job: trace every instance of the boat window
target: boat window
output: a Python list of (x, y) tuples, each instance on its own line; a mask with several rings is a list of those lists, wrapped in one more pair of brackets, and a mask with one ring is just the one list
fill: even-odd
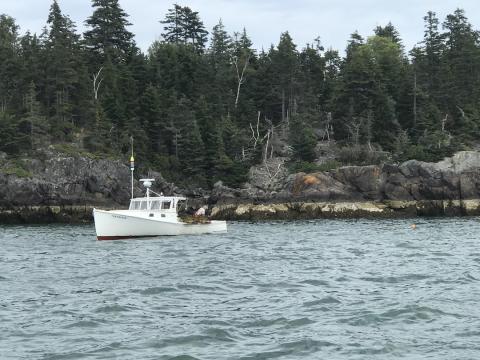
[(160, 201), (152, 201), (150, 205), (150, 209), (153, 210), (159, 210), (160, 208)]
[(131, 201), (130, 208), (130, 210), (139, 210), (140, 206), (140, 202), (138, 201)]
[(170, 209), (170, 206), (171, 202), (169, 201), (164, 201), (162, 204), (162, 209)]
[(141, 201), (140, 204), (140, 210), (146, 210), (147, 208), (147, 201)]

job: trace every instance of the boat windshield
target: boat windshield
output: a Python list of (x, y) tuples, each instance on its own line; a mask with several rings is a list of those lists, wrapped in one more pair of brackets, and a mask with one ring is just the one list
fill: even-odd
[(170, 209), (171, 202), (169, 201), (164, 201), (162, 204), (162, 209)]
[(130, 208), (130, 210), (139, 210), (140, 208), (140, 202), (138, 201), (131, 201)]
[(129, 209), (132, 210), (164, 210), (175, 209), (175, 201), (167, 200), (151, 200), (147, 204), (147, 200), (141, 199), (143, 200), (133, 200), (131, 201)]

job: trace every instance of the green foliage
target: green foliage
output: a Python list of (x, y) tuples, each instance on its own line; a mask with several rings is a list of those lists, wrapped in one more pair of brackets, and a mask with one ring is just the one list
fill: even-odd
[[(72, 156), (76, 153), (94, 157), (126, 157), (133, 135), (136, 155), (143, 167), (158, 170), (168, 179), (181, 183), (211, 186), (218, 180), (235, 187), (246, 181), (249, 167), (261, 161), (268, 141), (274, 156), (293, 150), (292, 170), (321, 171), (345, 164), (368, 164), (412, 159), (437, 160), (465, 148), (466, 144), (477, 145), (480, 129), (480, 37), (460, 8), (448, 15), (442, 24), (433, 11), (426, 14), (423, 40), (406, 57), (399, 32), (391, 23), (376, 27), (371, 35), (364, 37), (355, 32), (347, 42), (345, 57), (332, 48), (325, 51), (318, 37), (304, 48), (299, 48), (288, 32), (281, 33), (277, 44), (259, 52), (255, 50), (245, 29), (229, 34), (221, 21), (212, 29), (210, 39), (199, 13), (186, 6), (174, 4), (160, 21), (164, 30), (162, 39), (154, 42), (146, 55), (137, 48), (127, 15), (117, 0), (92, 0), (92, 14), (86, 21), (87, 30), (81, 35), (68, 15), (63, 14), (57, 1), (53, 0), (41, 35), (26, 33), (21, 35), (14, 19), (0, 14), (0, 149), (9, 154), (33, 153), (39, 148), (54, 144), (54, 148)], [(317, 165), (316, 145), (321, 140), (334, 140), (340, 146), (336, 156), (339, 162)]]
[(162, 24), (165, 24), (164, 29), (165, 31), (162, 35), (167, 42), (178, 44), (182, 43), (185, 44), (189, 44), (197, 51), (203, 50), (207, 41), (208, 31), (205, 30), (203, 22), (200, 19), (198, 12), (191, 10), (188, 6), (183, 7), (174, 3), (174, 7), (168, 10), (165, 20), (161, 21)]
[(339, 162), (334, 160), (330, 160), (320, 164), (305, 161), (293, 162), (289, 167), (289, 173), (295, 173), (302, 172), (307, 173), (324, 172), (336, 169), (342, 165)]
[(26, 165), (22, 161), (18, 160), (8, 162), (4, 167), (0, 168), (0, 171), (7, 175), (15, 175), (16, 177), (23, 178), (29, 178), (33, 176), (32, 172), (27, 169)]
[(120, 7), (118, 0), (92, 0), (92, 5), (95, 9), (93, 13), (85, 22), (90, 29), (84, 33), (85, 43), (87, 47), (95, 57), (100, 64), (108, 60), (116, 64), (127, 58), (133, 46), (133, 34), (127, 30), (127, 26), (131, 25), (127, 19), (128, 15)]
[(12, 116), (5, 113), (1, 114), (0, 112), (0, 151), (6, 152), (8, 154), (18, 154), (26, 149), (30, 148), (30, 144), (28, 135), (23, 132), (21, 126), (20, 122)]
[(53, 149), (61, 153), (72, 156), (78, 156), (79, 154), (79, 149), (71, 144), (65, 143), (60, 143), (62, 144), (57, 144), (53, 145)]
[(317, 139), (311, 128), (304, 122), (297, 120), (291, 122), (290, 131), (290, 142), (292, 145), (294, 157), (295, 158), (301, 161), (311, 162), (315, 160), (316, 156), (315, 147), (317, 143)]
[(344, 165), (363, 165), (380, 164), (386, 162), (389, 158), (389, 153), (381, 151), (375, 149), (371, 149), (365, 145), (355, 145), (353, 146), (347, 146), (340, 148), (337, 157), (338, 161)]
[(227, 186), (235, 187), (239, 187), (244, 183), (248, 181), (248, 173), (249, 167), (244, 163), (237, 161), (233, 161), (226, 156), (223, 156), (217, 164), (217, 173), (218, 179), (222, 180)]

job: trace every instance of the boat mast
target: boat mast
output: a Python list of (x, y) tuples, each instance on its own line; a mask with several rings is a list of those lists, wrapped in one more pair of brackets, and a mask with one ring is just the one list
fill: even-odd
[(133, 136), (131, 136), (131, 156), (130, 161), (131, 179), (131, 199), (135, 198), (134, 197), (134, 174), (133, 176), (134, 168), (134, 164), (133, 145)]

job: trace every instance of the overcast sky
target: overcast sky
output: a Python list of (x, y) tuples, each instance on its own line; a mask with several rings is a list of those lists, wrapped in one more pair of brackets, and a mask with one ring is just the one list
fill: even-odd
[[(356, 30), (364, 37), (370, 36), (374, 27), (392, 22), (399, 31), (407, 50), (411, 49), (414, 44), (422, 40), (423, 32), (423, 18), (429, 10), (435, 11), (442, 22), (447, 14), (451, 13), (457, 8), (463, 8), (475, 29), (480, 29), (480, 0), (472, 0), (307, 0), (178, 0), (178, 4), (189, 7), (198, 12), (209, 32), (221, 17), (228, 32), (240, 31), (244, 26), (257, 49), (268, 48), (272, 43), (277, 44), (281, 32), (288, 30), (300, 49), (319, 35), (324, 47), (344, 50), (350, 34)], [(132, 24), (130, 29), (136, 36), (136, 43), (145, 51), (154, 40), (159, 38), (163, 30), (159, 20), (163, 19), (167, 11), (175, 0), (119, 0), (123, 9), (130, 15), (129, 19)], [(47, 16), (52, 0), (0, 0), (0, 13), (5, 13), (15, 18), (23, 33), (27, 30), (39, 33), (46, 22)], [(91, 0), (57, 0), (63, 12), (68, 15), (76, 24), (79, 31), (84, 31), (84, 20), (92, 14)]]

